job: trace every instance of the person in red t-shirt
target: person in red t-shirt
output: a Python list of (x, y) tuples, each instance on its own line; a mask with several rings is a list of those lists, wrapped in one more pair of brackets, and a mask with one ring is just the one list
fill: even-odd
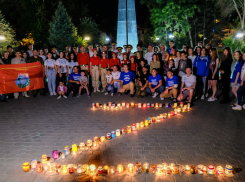
[(80, 64), (80, 69), (85, 71), (86, 78), (87, 76), (88, 78), (89, 66), (89, 57), (88, 53), (85, 52), (85, 48), (84, 45), (81, 45), (80, 48), (81, 52), (79, 54), (78, 52), (77, 59), (79, 66)]
[(90, 73), (92, 77), (92, 84), (94, 88), (94, 92), (100, 92), (99, 87), (99, 63), (101, 58), (98, 56), (97, 55), (97, 49), (95, 48), (93, 49), (94, 57), (93, 55), (90, 59)]
[[(123, 54), (123, 60), (121, 61), (121, 65), (128, 64), (131, 62), (127, 59), (127, 54), (125, 51)], [(123, 65), (121, 68), (121, 72), (125, 70), (123, 70)]]
[(138, 64), (134, 62), (135, 60), (135, 56), (131, 56), (130, 59), (131, 63), (130, 64), (130, 70), (135, 73), (136, 73), (138, 68)]
[(114, 65), (118, 65), (120, 68), (120, 60), (116, 57), (116, 53), (114, 52), (112, 52), (112, 58), (110, 59), (109, 68), (111, 68), (112, 69)]
[(110, 59), (106, 58), (106, 53), (104, 50), (102, 53), (102, 58), (101, 58), (99, 63), (99, 67), (101, 78), (102, 85), (103, 89), (102, 92), (104, 92), (106, 87), (106, 80), (107, 70), (109, 67), (109, 60)]

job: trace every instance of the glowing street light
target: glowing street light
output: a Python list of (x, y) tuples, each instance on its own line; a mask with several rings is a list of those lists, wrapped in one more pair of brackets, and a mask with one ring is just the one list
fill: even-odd
[(157, 42), (159, 39), (159, 37), (156, 37)]
[(0, 40), (5, 40), (5, 37), (0, 35)]
[(104, 40), (109, 41), (110, 39), (108, 37)]
[(169, 37), (170, 38), (174, 38), (174, 35), (170, 34)]
[(86, 42), (87, 41), (91, 39), (89, 37), (85, 37)]
[(237, 33), (236, 37), (239, 38), (241, 38), (245, 35), (242, 33)]

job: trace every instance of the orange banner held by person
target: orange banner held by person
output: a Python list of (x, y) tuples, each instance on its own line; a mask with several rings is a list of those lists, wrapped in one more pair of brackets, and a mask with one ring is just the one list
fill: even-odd
[(34, 62), (36, 63), (16, 64), (10, 64), (0, 65), (0, 93), (3, 94), (14, 93), (21, 92), (43, 88), (44, 88), (44, 84), (43, 71), (42, 66), (40, 62)]

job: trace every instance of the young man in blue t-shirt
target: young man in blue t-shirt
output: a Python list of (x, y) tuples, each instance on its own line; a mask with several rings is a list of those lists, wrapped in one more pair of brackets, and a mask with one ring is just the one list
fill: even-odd
[(81, 75), (78, 71), (79, 71), (79, 67), (77, 66), (76, 66), (73, 68), (74, 72), (70, 74), (69, 79), (70, 90), (73, 92), (73, 97), (76, 97), (78, 93), (80, 85), (80, 80), (78, 79), (82, 76)]
[(168, 70), (167, 73), (166, 86), (165, 90), (160, 96), (161, 100), (165, 100), (163, 99), (166, 98), (173, 97), (173, 102), (177, 102), (178, 86), (178, 77), (174, 75), (173, 74), (172, 70)]
[(130, 90), (130, 97), (133, 97), (134, 91), (134, 86), (133, 79), (135, 79), (135, 74), (131, 71), (129, 70), (129, 66), (126, 64), (124, 64), (123, 67), (124, 71), (120, 73), (120, 79), (119, 79), (121, 83), (120, 92), (119, 96), (120, 95), (122, 94), (122, 93), (127, 91)]
[(162, 84), (162, 79), (160, 75), (158, 73), (157, 75), (157, 71), (154, 67), (152, 70), (152, 74), (153, 75), (149, 76), (148, 80), (149, 84), (149, 88), (146, 89), (146, 92), (153, 95), (151, 96), (154, 98), (156, 98), (156, 97), (159, 93), (161, 94), (164, 90), (164, 86)]

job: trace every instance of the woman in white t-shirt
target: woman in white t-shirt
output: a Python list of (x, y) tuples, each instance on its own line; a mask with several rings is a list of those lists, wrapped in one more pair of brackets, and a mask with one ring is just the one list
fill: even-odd
[(69, 60), (68, 59), (69, 64), (68, 62), (69, 72), (70, 75), (73, 71), (73, 67), (75, 66), (78, 66), (78, 63), (75, 57), (74, 53), (70, 53)]
[[(233, 107), (232, 108), (232, 109), (237, 110), (242, 110), (242, 108), (245, 109), (245, 103), (244, 103), (243, 103), (243, 107), (242, 104), (242, 96), (243, 98), (243, 102), (244, 102), (245, 102), (245, 60), (243, 58), (243, 65), (241, 69), (241, 80), (239, 88), (237, 92), (237, 96), (238, 102), (237, 106)], [(245, 57), (245, 53), (243, 53), (243, 57)]]
[(193, 48), (189, 48), (188, 51), (188, 58), (192, 60), (192, 66), (194, 63), (194, 59), (195, 61), (196, 55), (194, 53), (194, 49)]
[(116, 88), (118, 92), (120, 89), (121, 84), (119, 78), (120, 80), (120, 76), (121, 72), (118, 71), (118, 67), (119, 66), (115, 65), (114, 64), (113, 69), (112, 73), (111, 73), (113, 77), (113, 80), (114, 88)]
[(69, 77), (69, 66), (68, 68), (69, 63), (66, 59), (65, 57), (64, 59), (64, 52), (62, 51), (60, 51), (59, 55), (60, 57), (56, 60), (57, 74), (56, 81), (56, 85), (58, 86), (60, 81), (61, 81), (65, 84), (63, 85), (66, 85), (66, 78)]
[(44, 55), (44, 51), (45, 50), (41, 49), (39, 51), (39, 58), (40, 56), (43, 60), (44, 61), (48, 58)]
[(45, 71), (45, 75), (47, 79), (48, 77), (48, 86), (50, 93), (51, 97), (53, 95), (56, 95), (55, 88), (56, 90), (56, 76), (57, 72), (56, 63), (54, 59), (52, 59), (52, 54), (50, 53), (48, 53), (48, 58), (44, 61)]

